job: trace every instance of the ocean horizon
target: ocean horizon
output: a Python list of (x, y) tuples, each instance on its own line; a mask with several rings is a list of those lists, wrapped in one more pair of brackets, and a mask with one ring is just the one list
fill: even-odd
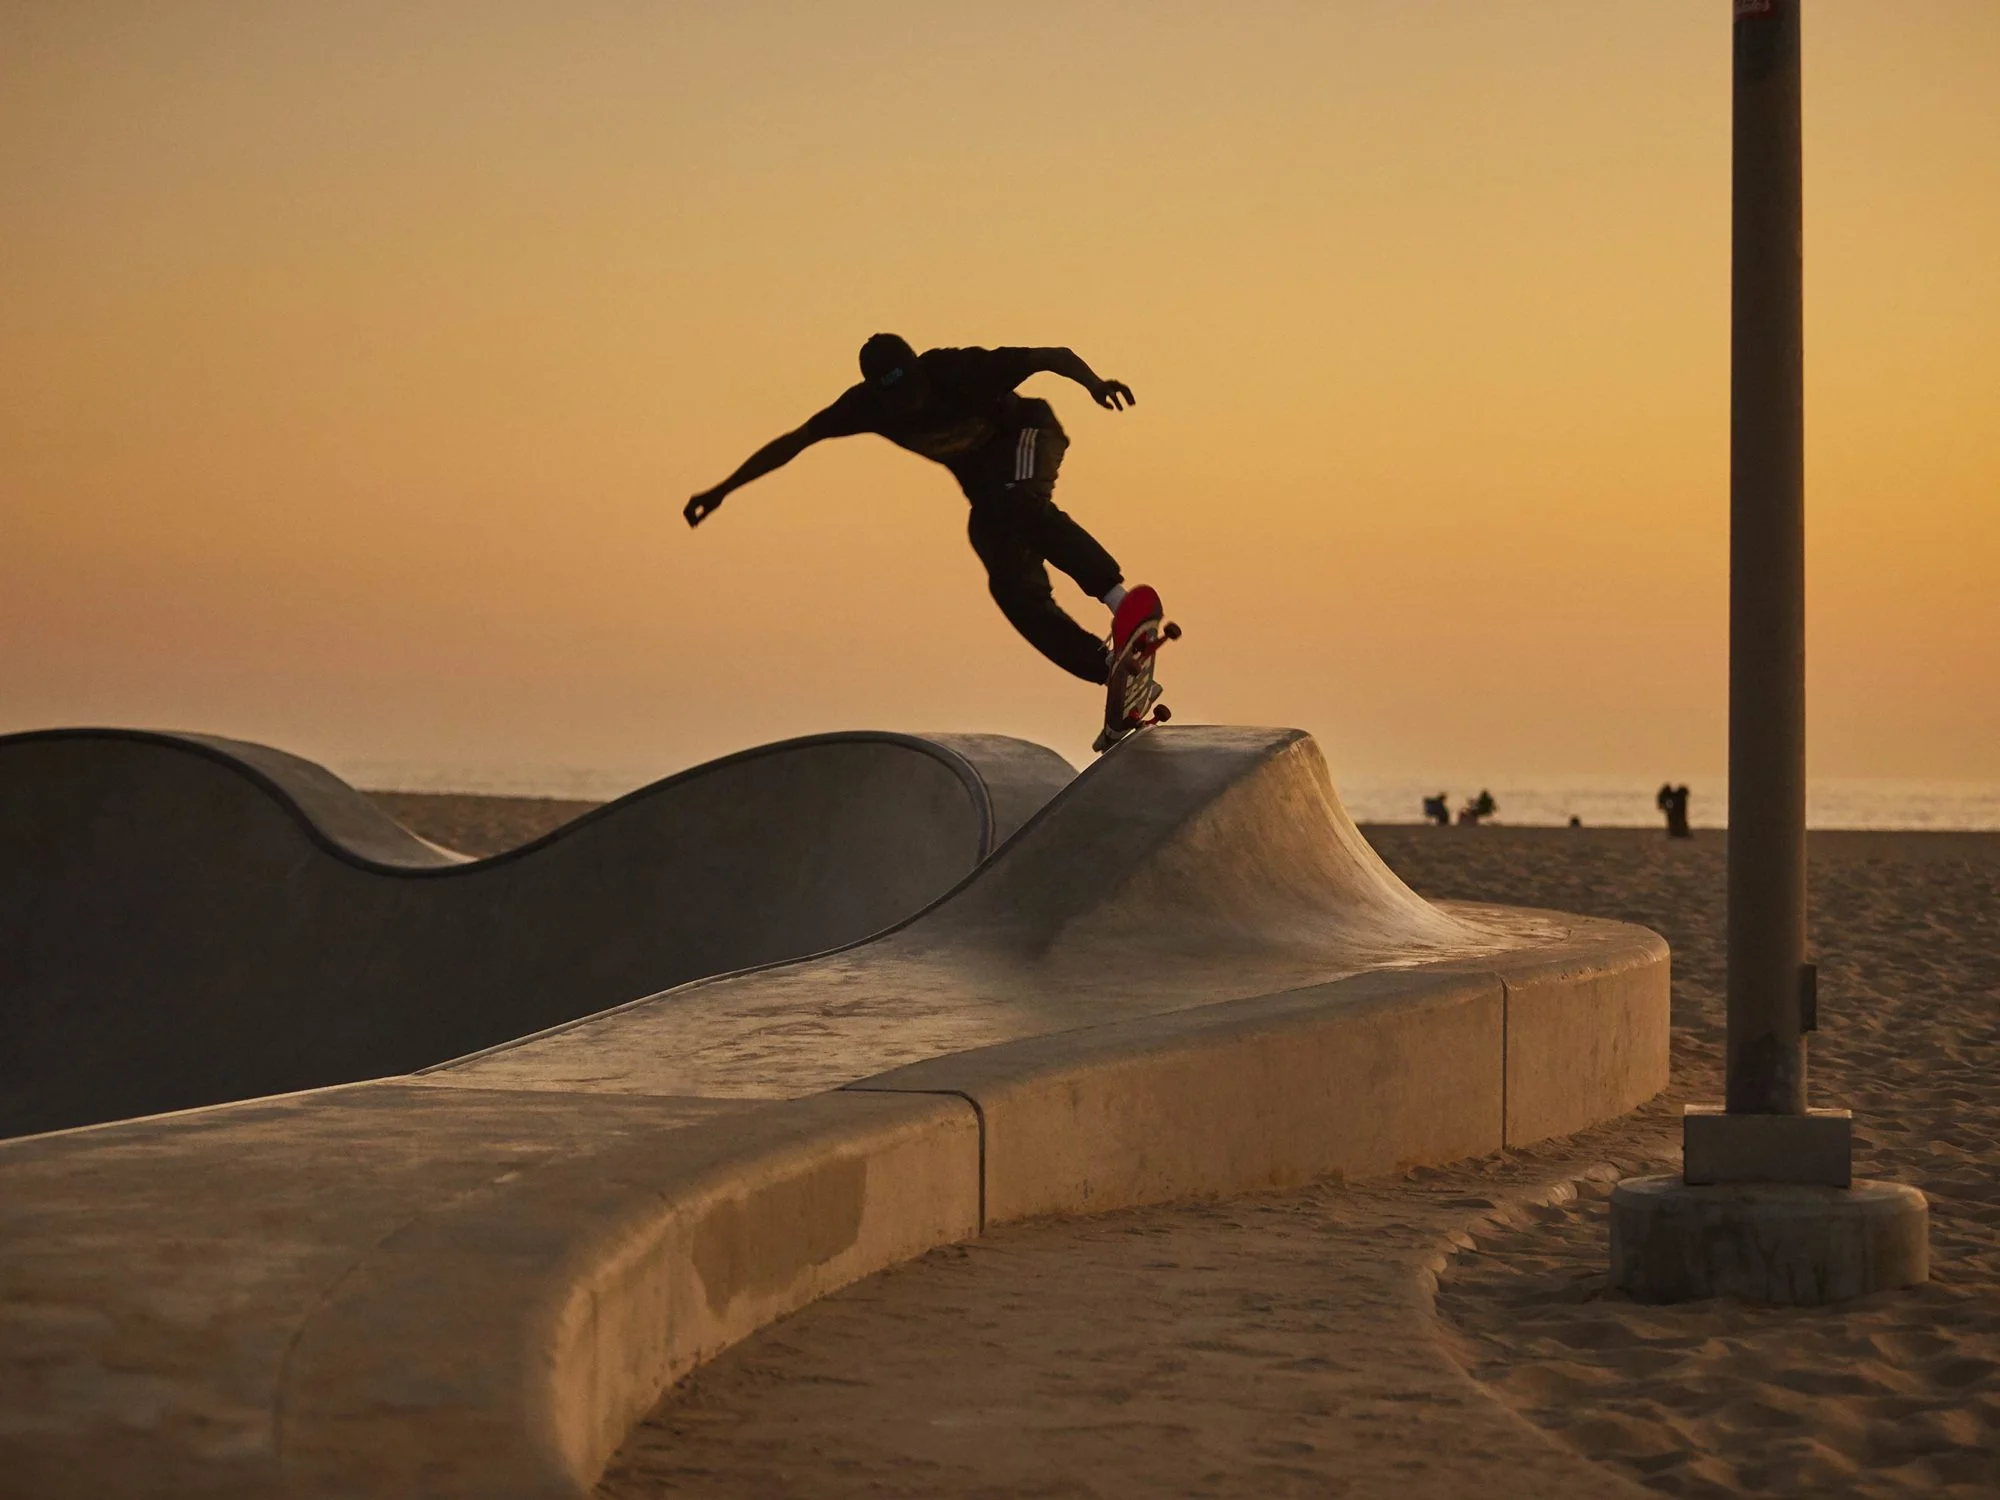
[[(1492, 794), (1497, 812), (1486, 821), (1499, 826), (1568, 826), (1573, 816), (1589, 827), (1661, 827), (1664, 819), (1653, 802), (1662, 782), (1613, 773), (1575, 773), (1532, 778), (1358, 774), (1347, 778), (1336, 773), (1335, 784), (1350, 815), (1359, 823), (1415, 824), (1424, 822), (1422, 800), (1443, 792), (1454, 813), (1484, 790)], [(1807, 821), (1811, 829), (2000, 831), (2000, 782), (1936, 779), (1825, 777), (1809, 779)], [(622, 767), (478, 766), (396, 761), (349, 761), (334, 767), (351, 784), (371, 790), (529, 797), (598, 802), (611, 800), (677, 772)], [(1697, 828), (1726, 827), (1727, 779), (1675, 779), (1690, 788), (1690, 823)]]

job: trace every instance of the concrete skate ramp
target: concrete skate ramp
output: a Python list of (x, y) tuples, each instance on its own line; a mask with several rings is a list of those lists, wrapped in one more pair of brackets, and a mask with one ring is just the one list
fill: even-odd
[(1527, 1144), (1628, 1110), (1667, 1081), (1667, 948), (1643, 928), (1556, 913), (1422, 902), (1380, 863), (1342, 812), (1316, 747), (1297, 731), (1170, 727), (1136, 736), (1081, 774), (998, 852), (915, 918), (839, 951), (691, 984), (421, 1074), (0, 1144), (0, 1386), (8, 1396), (0, 1459), (25, 1494), (67, 1496), (584, 1498), (631, 1426), (672, 1382), (731, 1343), (837, 1287), (1006, 1219), (1279, 1187), (1337, 1172), (1360, 1177)]
[(643, 788), (515, 851), (477, 862), (417, 839), (323, 767), (268, 748), (202, 736), (66, 729), (0, 738), (0, 1135), (16, 1135), (405, 1072), (695, 978), (835, 947), (890, 925), (951, 887), (1074, 775), (1053, 751), (1005, 737), (849, 733), (785, 742), (725, 758)]
[(1342, 809), (1317, 745), (1303, 731), (1177, 726), (1136, 737), (1097, 762), (949, 897), (878, 938), (818, 958), (688, 986), (430, 1071), (433, 1080), (485, 1087), (590, 1088), (705, 1097), (791, 1097), (833, 1087), (906, 1063), (1035, 1035), (1320, 983), (1371, 968), (1396, 968), (1492, 953), (1556, 937), (1547, 919), (1517, 912), (1439, 908), (1423, 900), (1385, 866)]

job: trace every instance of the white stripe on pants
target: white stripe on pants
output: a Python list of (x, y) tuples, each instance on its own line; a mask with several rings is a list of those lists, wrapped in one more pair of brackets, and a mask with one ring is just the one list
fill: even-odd
[(1036, 451), (1037, 428), (1023, 428), (1020, 433), (1017, 442), (1014, 480), (1018, 482), (1033, 479)]

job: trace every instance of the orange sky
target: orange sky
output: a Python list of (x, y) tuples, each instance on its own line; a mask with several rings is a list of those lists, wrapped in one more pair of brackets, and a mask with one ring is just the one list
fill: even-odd
[[(987, 600), (950, 476), (871, 437), (820, 446), (689, 534), (680, 504), (849, 383), (859, 340), (881, 327), (927, 343), (1069, 343), (1140, 398), (1118, 417), (1043, 375), (1073, 441), (1057, 498), (1166, 598), (1189, 632), (1162, 668), (1181, 719), (1299, 724), (1320, 735), (1340, 772), (1713, 774), (1725, 752), (1729, 8), (1725, 1), (1042, 4), (49, 4), (0, 3), (0, 731), (79, 721), (189, 727), (265, 740), (320, 759), (671, 768), (780, 735), (859, 726), (1010, 730), (1083, 756), (1098, 697), (1019, 643)], [(2000, 778), (2000, 5), (1810, 0), (1805, 12), (1811, 744), (1817, 774)]]

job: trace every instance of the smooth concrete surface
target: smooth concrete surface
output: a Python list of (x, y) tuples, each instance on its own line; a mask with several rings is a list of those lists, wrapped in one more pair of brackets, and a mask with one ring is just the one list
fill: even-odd
[(1000, 1219), (1244, 1190), (1464, 1156), (1634, 1105), (1666, 1082), (1665, 944), (1637, 928), (1550, 913), (1425, 903), (1386, 870), (1345, 816), (1315, 745), (1298, 731), (1174, 727), (1145, 731), (1099, 760), (951, 892), (888, 932), (836, 952), (693, 984), (414, 1076), (0, 1143), (0, 1473), (33, 1476), (41, 1495), (582, 1495), (628, 1426), (687, 1365), (835, 1285)]
[(1102, 1212), (1135, 1204), (1289, 1187), (1327, 1175), (1363, 1176), (1495, 1150), (1501, 1145), (1504, 987), (1486, 973), (1388, 970), (1288, 992), (1043, 1036), (906, 1066), (850, 1087), (956, 1093), (978, 1104), (986, 1135), (985, 1212), (989, 1224), (1052, 1213)]
[(1127, 740), (1094, 764), (957, 890), (895, 929), (838, 953), (692, 984), (427, 1073), (425, 1081), (448, 1086), (599, 1089), (715, 1097), (805, 1095), (931, 1057), (1118, 1020), (1319, 985), (1367, 970), (1472, 959), (1561, 941), (1574, 918), (1502, 908), (1450, 908), (1425, 903), (1389, 870), (1346, 817), (1316, 743), (1298, 730), (1174, 726)]
[(637, 791), (524, 848), (473, 862), (415, 839), (325, 769), (275, 750), (199, 736), (71, 729), (0, 738), (0, 1136), (15, 1135), (406, 1072), (704, 976), (847, 944), (911, 914), (959, 881), (1074, 775), (1067, 763), (1039, 746), (995, 736), (830, 735), (772, 745), (707, 764)]
[(1863, 1179), (1846, 1188), (1778, 1184), (1689, 1185), (1677, 1176), (1629, 1178), (1614, 1188), (1611, 1207), (1611, 1282), (1640, 1301), (1668, 1303), (1727, 1296), (1770, 1305), (1811, 1307), (1925, 1282), (1929, 1273), (1927, 1200), (1919, 1189), (1903, 1184)]
[(287, 1374), (281, 1442), (287, 1483), (312, 1494), (409, 1494), (419, 1479), (428, 1491), (493, 1497), (558, 1495), (585, 1489), (663, 1388), (705, 1359), (775, 1318), (873, 1271), (977, 1232), (978, 1124), (961, 1099), (833, 1095), (774, 1106), (605, 1151), (578, 1170), (545, 1171), (422, 1220), (332, 1291), (301, 1331)]
[(864, 1274), (977, 1231), (978, 1125), (969, 1105), (952, 1099), (840, 1094), (783, 1104), (449, 1091), (371, 1084), (15, 1141), (0, 1153), (0, 1490), (34, 1496), (559, 1495), (582, 1494), (634, 1419), (685, 1369), (784, 1312)]
[(1724, 1183), (1783, 1183), (1847, 1189), (1852, 1183), (1852, 1112), (1845, 1109), (1810, 1109), (1804, 1114), (1731, 1114), (1719, 1105), (1689, 1105), (1683, 1115), (1683, 1181), (1696, 1186)]
[(1651, 931), (1626, 924), (1570, 920), (1574, 925), (1563, 939), (1507, 956), (1495, 967), (1507, 988), (1506, 1145), (1516, 1146), (1572, 1132), (1629, 1110), (1667, 1086), (1668, 1061), (1664, 1048), (1670, 1025), (1669, 953), (1665, 941)]
[(1667, 1083), (1667, 949), (1657, 935), (1619, 923), (1567, 917), (1552, 958), (1539, 948), (1409, 969), (1379, 969), (1285, 992), (1061, 1032), (911, 1064), (849, 1087), (957, 1092), (979, 1105), (986, 1128), (986, 1213), (988, 1222), (1289, 1186), (1329, 1175), (1361, 1177), (1523, 1145), (1625, 1112), (1658, 1092)]

